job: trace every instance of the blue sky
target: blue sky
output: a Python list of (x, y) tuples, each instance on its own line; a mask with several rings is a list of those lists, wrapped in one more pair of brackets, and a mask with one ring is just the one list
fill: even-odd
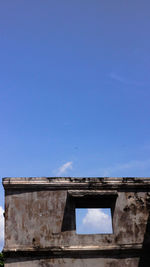
[[(31, 1), (9, 0), (0, 2), (0, 126), (0, 177), (14, 176), (150, 176), (150, 110), (149, 106), (150, 90), (150, 37), (149, 33), (150, 25), (150, 2), (145, 0), (122, 1), (118, 0), (111, 1), (85, 0), (67, 1), (35, 0)], [(4, 202), (3, 189), (0, 184), (0, 206), (3, 207)]]
[(113, 232), (112, 226), (111, 209), (106, 208), (108, 209), (88, 208), (90, 209), (77, 208), (76, 211), (76, 233), (79, 234), (112, 234)]

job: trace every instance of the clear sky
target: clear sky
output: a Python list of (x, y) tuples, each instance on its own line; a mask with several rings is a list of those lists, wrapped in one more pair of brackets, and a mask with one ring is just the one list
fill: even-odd
[[(150, 176), (150, 74), (150, 0), (142, 0), (110, 1), (88, 0), (64, 1), (38, 0), (9, 0), (0, 2), (0, 138), (0, 176), (89, 176)], [(4, 198), (2, 186), (0, 184), (0, 205), (3, 209)]]

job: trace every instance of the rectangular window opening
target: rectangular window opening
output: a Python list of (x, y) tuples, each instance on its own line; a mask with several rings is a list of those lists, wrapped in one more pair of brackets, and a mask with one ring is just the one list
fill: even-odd
[(111, 209), (112, 208), (76, 208), (76, 215), (75, 213), (76, 219), (76, 233), (79, 234), (113, 234), (112, 220)]

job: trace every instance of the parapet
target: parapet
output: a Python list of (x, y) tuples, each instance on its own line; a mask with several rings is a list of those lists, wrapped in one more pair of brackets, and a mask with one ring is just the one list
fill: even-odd
[[(55, 178), (51, 177), (42, 177), (38, 178), (32, 177), (24, 178), (3, 178), (3, 184), (5, 191), (5, 239), (4, 252), (6, 259), (5, 267), (44, 266), (54, 267), (62, 266), (66, 267), (85, 266), (89, 267), (93, 266), (114, 267), (150, 267), (150, 207), (150, 178), (127, 177), (121, 178), (91, 178), (59, 177)], [(111, 208), (113, 230), (113, 234), (85, 234), (81, 235), (76, 233), (76, 225), (75, 208)]]

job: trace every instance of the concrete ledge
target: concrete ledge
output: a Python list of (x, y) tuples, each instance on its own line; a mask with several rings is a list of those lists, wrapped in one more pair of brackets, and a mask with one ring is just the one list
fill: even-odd
[[(119, 256), (123, 258), (124, 257), (126, 258), (127, 256), (138, 257), (142, 254), (142, 244), (136, 244), (132, 245), (124, 244), (126, 245), (114, 246), (83, 246), (57, 247), (50, 247), (46, 249), (36, 248), (26, 248), (25, 250), (21, 249), (14, 248), (12, 249), (9, 248), (9, 250), (5, 249), (3, 250), (5, 257), (9, 258), (18, 257), (47, 257), (69, 257), (73, 257), (77, 258), (82, 257), (90, 257), (96, 257), (94, 256), (101, 257), (117, 257)], [(145, 250), (145, 254), (150, 252)]]
[(99, 190), (104, 189), (111, 190), (115, 190), (122, 189), (120, 190), (128, 189), (132, 189), (136, 188), (137, 189), (146, 190), (150, 189), (150, 178), (148, 177), (139, 177), (124, 177), (120, 178), (110, 177), (99, 177), (101, 178), (95, 177), (86, 178), (66, 177), (21, 177), (15, 178), (11, 177), (13, 178), (3, 178), (3, 185), (5, 189), (14, 188), (18, 189), (23, 189), (28, 188), (32, 189), (36, 188), (45, 189), (43, 188), (58, 190), (68, 189), (69, 190), (73, 189), (78, 190), (82, 189), (85, 190), (94, 189)]

